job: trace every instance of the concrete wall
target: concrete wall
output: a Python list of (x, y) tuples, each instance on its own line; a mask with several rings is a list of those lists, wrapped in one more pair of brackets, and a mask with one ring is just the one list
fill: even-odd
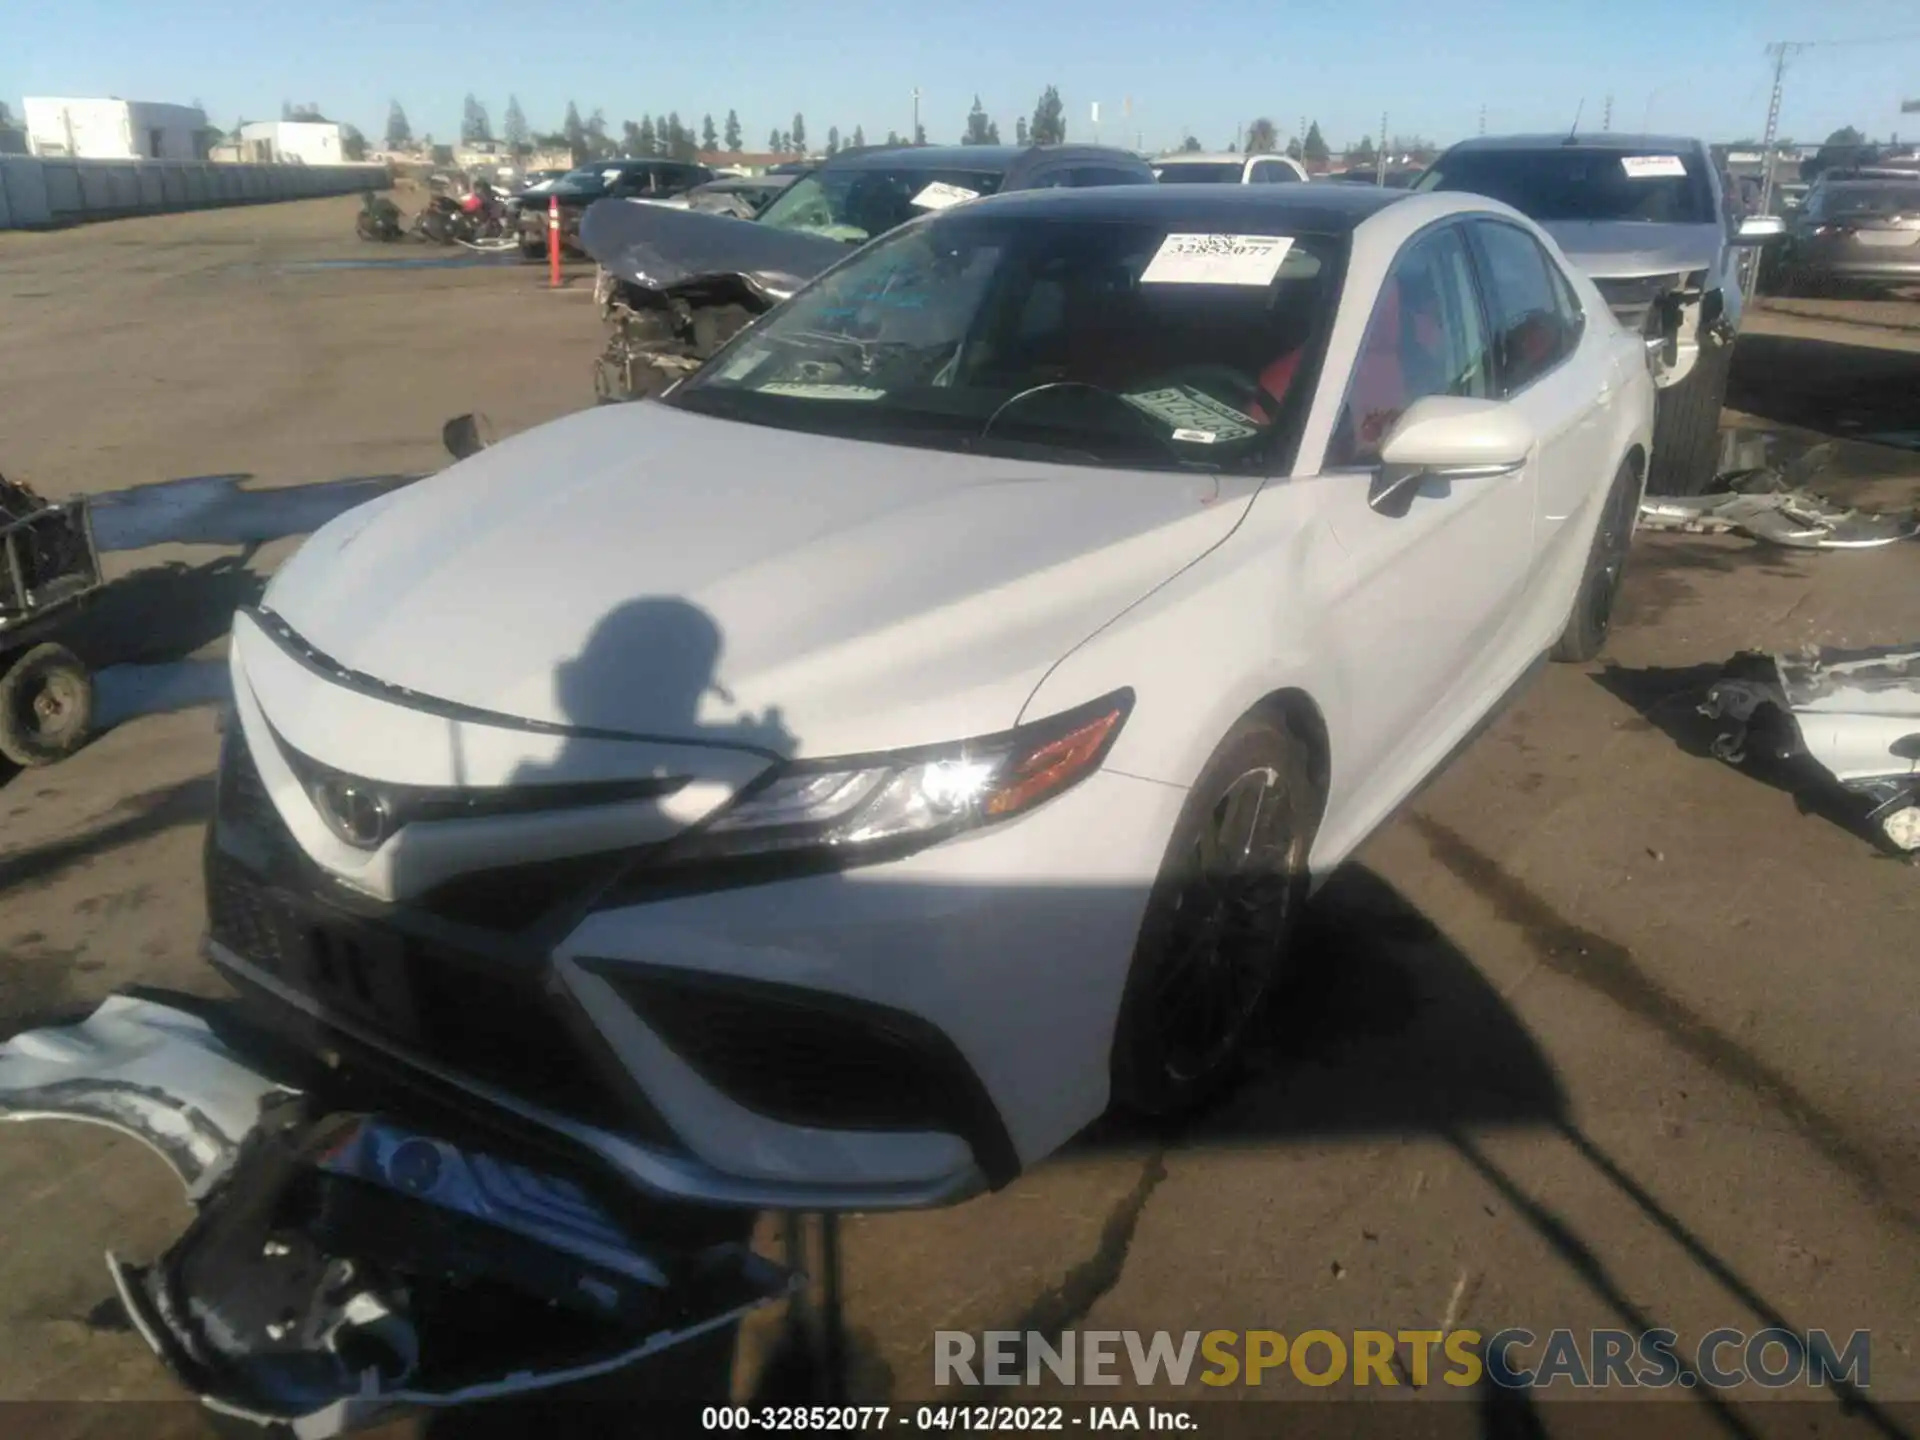
[(46, 227), (88, 220), (384, 190), (392, 183), (387, 167), (379, 165), (241, 165), (206, 162), (75, 160), (0, 156), (0, 229)]

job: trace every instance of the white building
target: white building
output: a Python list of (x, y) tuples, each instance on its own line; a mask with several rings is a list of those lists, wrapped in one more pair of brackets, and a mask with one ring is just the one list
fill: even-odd
[(298, 163), (314, 165), (337, 165), (344, 162), (341, 125), (331, 122), (295, 121), (262, 121), (243, 124), (240, 129), (240, 144), (245, 160), (255, 163)]
[(208, 124), (203, 110), (188, 106), (109, 99), (24, 98), (23, 115), (29, 152), (38, 156), (107, 159), (165, 159), (192, 160), (201, 158), (201, 133)]

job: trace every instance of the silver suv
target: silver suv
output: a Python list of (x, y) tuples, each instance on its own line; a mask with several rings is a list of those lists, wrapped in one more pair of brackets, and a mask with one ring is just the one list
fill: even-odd
[(1780, 219), (1742, 217), (1742, 208), (1704, 143), (1693, 138), (1608, 134), (1484, 137), (1456, 144), (1442, 155), (1413, 188), (1423, 190), (1469, 191), (1503, 201), (1541, 223), (1571, 260), (1592, 278), (1622, 326), (1645, 337), (1660, 393), (1648, 487), (1650, 494), (1699, 494), (1714, 479), (1715, 442), (1734, 340), (1741, 322), (1743, 249), (1785, 233)]

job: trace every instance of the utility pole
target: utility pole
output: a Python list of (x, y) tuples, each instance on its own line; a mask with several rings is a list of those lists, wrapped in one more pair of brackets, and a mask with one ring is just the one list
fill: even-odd
[(1484, 103), (1480, 108), (1478, 126), (1478, 134), (1483, 137), (1486, 133), (1487, 106)]
[(1376, 185), (1384, 187), (1387, 159), (1386, 153), (1388, 128), (1388, 115), (1383, 111), (1380, 130), (1380, 139), (1376, 162)]
[(1603, 111), (1603, 122), (1602, 127), (1603, 133), (1610, 132), (1613, 97), (1609, 94), (1605, 99)]
[(920, 136), (919, 108), (921, 93), (917, 86), (912, 90), (913, 126), (909, 138), (909, 144), (917, 144)]
[[(1774, 151), (1783, 96), (1784, 71), (1789, 57), (1805, 48), (1804, 44), (1792, 42), (1778, 42), (1767, 46), (1767, 52), (1774, 60), (1773, 78), (1767, 118), (1761, 147), (1763, 171), (1758, 213), (1763, 216), (1771, 214), (1775, 164)], [(1755, 293), (1760, 266), (1757, 255), (1749, 258), (1742, 287), (1744, 299), (1751, 301)]]

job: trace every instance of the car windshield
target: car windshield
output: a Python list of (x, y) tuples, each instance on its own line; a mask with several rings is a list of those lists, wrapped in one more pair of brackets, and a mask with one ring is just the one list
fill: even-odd
[(1023, 217), (968, 209), (907, 227), (863, 250), (740, 335), (667, 399), (672, 405), (725, 418), (865, 440), (1118, 467), (1268, 473), (1292, 453), (1335, 304), (1346, 248), (1342, 236), (1170, 234), (1165, 223)]
[(1920, 214), (1920, 179), (1913, 183), (1887, 182), (1846, 183), (1824, 186), (1816, 193), (1812, 206), (1815, 218), (1843, 215), (1903, 215)]
[(1465, 191), (1499, 200), (1540, 222), (1631, 222), (1681, 224), (1713, 224), (1714, 211), (1706, 177), (1696, 162), (1670, 152), (1571, 147), (1537, 150), (1465, 149), (1444, 156), (1414, 185), (1417, 190)]
[(862, 244), (915, 218), (958, 201), (996, 193), (1004, 176), (998, 173), (956, 169), (937, 169), (905, 163), (898, 166), (823, 168), (794, 181), (760, 216), (759, 224)]
[(1161, 162), (1154, 166), (1155, 177), (1162, 183), (1240, 183), (1245, 172), (1241, 162)]

